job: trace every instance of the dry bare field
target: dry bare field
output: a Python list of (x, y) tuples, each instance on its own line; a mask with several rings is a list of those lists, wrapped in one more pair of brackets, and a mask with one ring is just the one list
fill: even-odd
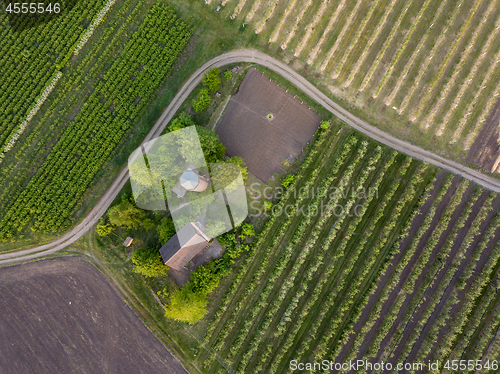
[(0, 308), (2, 312), (0, 319), (0, 373), (104, 373), (186, 373), (181, 364), (171, 355), (157, 338), (149, 331), (102, 274), (91, 264), (81, 259), (70, 259), (63, 258), (34, 262), (0, 269), (0, 285), (1, 289)]

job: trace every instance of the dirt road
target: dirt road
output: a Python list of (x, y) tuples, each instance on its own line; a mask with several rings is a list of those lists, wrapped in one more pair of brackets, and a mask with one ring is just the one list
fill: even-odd
[[(160, 135), (173, 116), (195, 87), (200, 83), (204, 72), (213, 67), (220, 67), (235, 63), (252, 62), (266, 67), (281, 75), (310, 97), (344, 122), (373, 139), (416, 158), (450, 171), (496, 192), (500, 192), (500, 181), (467, 167), (392, 136), (362, 120), (335, 103), (306, 79), (285, 64), (259, 51), (250, 49), (240, 49), (220, 55), (210, 60), (197, 70), (186, 82), (155, 124), (143, 141), (144, 143)], [(0, 264), (32, 259), (53, 253), (70, 245), (86, 233), (100, 219), (126, 182), (128, 178), (128, 171), (125, 165), (113, 183), (98, 203), (81, 223), (60, 238), (52, 242), (41, 246), (9, 253), (0, 254)]]

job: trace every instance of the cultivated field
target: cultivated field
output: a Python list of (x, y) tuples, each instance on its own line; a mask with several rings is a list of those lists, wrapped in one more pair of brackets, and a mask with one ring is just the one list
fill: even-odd
[(2, 290), (0, 305), (2, 312), (0, 319), (0, 372), (5, 373), (104, 373), (186, 373), (182, 366), (165, 348), (162, 344), (144, 325), (95, 267), (85, 261), (76, 259), (56, 259), (43, 261), (0, 269), (0, 286)]
[[(240, 24), (244, 23), (256, 33), (261, 44), (312, 76), (335, 95), (354, 105), (388, 131), (450, 157), (464, 159), (500, 96), (500, 87), (497, 83), (500, 75), (500, 8), (496, 0), (391, 0), (359, 1), (333, 0), (328, 1), (296, 0), (223, 0), (220, 12), (222, 18), (230, 17)], [(215, 1), (207, 1), (211, 7), (217, 5)]]
[(240, 156), (244, 158), (250, 172), (266, 183), (273, 174), (283, 172), (282, 162), (286, 160), (291, 163), (313, 136), (319, 125), (321, 118), (298, 100), (255, 69), (250, 69), (229, 104), (216, 131), (230, 156)]
[(136, 118), (147, 108), (159, 87), (172, 72), (174, 63), (186, 45), (192, 33), (192, 28), (178, 18), (167, 2), (159, 1), (146, 5), (147, 0), (122, 2), (119, 17), (126, 20), (118, 29), (113, 21), (84, 57), (68, 74), (44, 106), (43, 115), (30, 130), (29, 138), (20, 138), (19, 147), (7, 153), (0, 171), (0, 182), (2, 186), (0, 197), (0, 242), (18, 240), (35, 232), (53, 233), (69, 227), (74, 223), (68, 218), (82, 202), (82, 198), (109, 157), (122, 142), (134, 127)]
[[(215, 295), (204, 341), (216, 354), (201, 353), (199, 359), (209, 373), (280, 373), (291, 372), (289, 361), (314, 362), (329, 359), (341, 362), (350, 359), (364, 359), (394, 363), (436, 360), (475, 359), (498, 359), (500, 311), (499, 277), (500, 197), (464, 180), (366, 140), (347, 129), (334, 126), (321, 136), (305, 161), (294, 183), (279, 202), (252, 250), (233, 279)], [(277, 213), (285, 210), (291, 217)]]

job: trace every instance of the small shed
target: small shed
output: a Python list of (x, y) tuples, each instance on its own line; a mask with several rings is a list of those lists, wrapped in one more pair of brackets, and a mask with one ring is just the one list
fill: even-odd
[(131, 237), (127, 237), (123, 244), (126, 247), (130, 247), (133, 242), (133, 238)]

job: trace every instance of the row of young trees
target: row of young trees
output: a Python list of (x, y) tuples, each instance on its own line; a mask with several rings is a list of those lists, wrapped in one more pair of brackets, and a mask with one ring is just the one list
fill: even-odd
[[(268, 365), (268, 370), (272, 373), (276, 372), (282, 363), (285, 356), (290, 354), (292, 346), (297, 344), (296, 338), (299, 333), (304, 331), (304, 322), (309, 313), (313, 313), (313, 309), (319, 299), (324, 298), (330, 291), (327, 286), (331, 281), (331, 273), (336, 269), (335, 262), (340, 258), (339, 253), (343, 253), (345, 247), (354, 233), (356, 228), (363, 218), (367, 210), (366, 207), (376, 195), (371, 193), (363, 202), (365, 205), (362, 211), (357, 213), (355, 218), (349, 225), (347, 230), (343, 231), (344, 235), (340, 247), (331, 246), (340, 231), (340, 226), (345, 219), (349, 217), (349, 209), (345, 210), (344, 214), (335, 220), (334, 227), (324, 241), (321, 242), (320, 250), (316, 252), (313, 260), (314, 264), (311, 271), (317, 283), (311, 287), (314, 290), (305, 303), (299, 306), (295, 315), (289, 317), (287, 323), (293, 320), (301, 322), (295, 324), (290, 332), (285, 337), (280, 344), (274, 344), (274, 349), (280, 347), (279, 353), (273, 357)], [(364, 183), (369, 181), (369, 176), (371, 176), (382, 156), (382, 152), (381, 148), (377, 148), (374, 155), (369, 161), (359, 178), (354, 181), (357, 186), (356, 192), (365, 187)], [(302, 357), (305, 350), (309, 348), (309, 341), (316, 335), (319, 324), (315, 323), (304, 342), (300, 344), (299, 348), (296, 352), (297, 357)], [(390, 158), (384, 165), (376, 180), (370, 187), (377, 189), (382, 181), (384, 173), (392, 163), (395, 158)], [(356, 193), (351, 195), (345, 206), (352, 207), (359, 200)], [(285, 334), (285, 326), (280, 321), (280, 335)], [(326, 309), (326, 303), (321, 304), (321, 310), (323, 314)], [(301, 288), (294, 298), (302, 297)], [(331, 259), (333, 263), (326, 265), (325, 260)], [(309, 270), (307, 280), (310, 281), (313, 276), (309, 276)], [(271, 342), (266, 352), (270, 352)], [(291, 329), (291, 326), (286, 326), (287, 329)], [(295, 304), (291, 304), (296, 308)]]
[[(386, 284), (377, 301), (359, 332), (357, 334), (350, 348), (350, 352), (346, 358), (354, 360), (360, 353), (361, 345), (367, 341), (367, 335), (372, 329), (376, 322), (380, 320), (380, 324), (367, 349), (362, 358), (368, 360), (374, 358), (380, 347), (381, 342), (386, 336), (393, 325), (399, 313), (401, 307), (406, 298), (407, 294), (401, 294), (397, 295), (392, 307), (385, 315), (381, 315), (382, 308), (391, 295), (393, 295), (396, 288), (400, 283), (402, 274), (404, 270), (416, 252), (420, 240), (429, 228), (435, 216), (436, 209), (445, 194), (451, 185), (453, 176), (449, 173), (446, 179), (440, 188), (438, 193), (434, 200), (417, 232), (413, 237), (411, 242), (405, 250), (404, 255), (395, 266), (395, 270)], [(427, 193), (422, 199), (418, 209), (414, 213), (408, 222), (412, 223), (416, 216), (421, 213), (422, 208), (430, 198), (430, 193)], [(411, 225), (409, 225), (395, 245), (395, 250), (399, 253), (401, 241), (409, 235)], [(429, 188), (433, 185), (429, 183)]]
[[(434, 290), (430, 299), (420, 298), (415, 308), (417, 314), (412, 316), (418, 319), (414, 328), (407, 338), (401, 341), (398, 350), (399, 351), (398, 358), (407, 357), (413, 348), (414, 344), (421, 334), (425, 326), (427, 321), (435, 309), (456, 273), (458, 268), (443, 265), (451, 254), (458, 231), (463, 228), (469, 217), (472, 211), (472, 208), (479, 198), (480, 194), (477, 189), (468, 200), (460, 216), (451, 229), (447, 233), (446, 241), (438, 250), (436, 257), (439, 261), (434, 261), (430, 266), (428, 271), (421, 286), (422, 294), (428, 289)], [(395, 359), (396, 350), (394, 350), (391, 358)]]
[(75, 44), (85, 31), (84, 23), (85, 19), (92, 19), (102, 7), (105, 1), (101, 0), (92, 0), (85, 2), (77, 2), (73, 8), (64, 14), (49, 21), (28, 27), (20, 22), (13, 23), (5, 11), (6, 3), (1, 4), (0, 23), (5, 26), (0, 29), (0, 68), (2, 95), (0, 99), (0, 154), (20, 125), (26, 115), (35, 103), (36, 99), (55, 75), (67, 62), (73, 50)]
[[(211, 344), (215, 350), (220, 350), (226, 338), (237, 322), (236, 316), (243, 306), (244, 301), (248, 299), (264, 275), (265, 268), (268, 264), (273, 253), (272, 249), (283, 236), (286, 229), (291, 224), (291, 220), (282, 222), (279, 215), (274, 213), (280, 210), (275, 208), (271, 213), (256, 241), (246, 256), (245, 260), (240, 269), (235, 276), (214, 318), (208, 327), (205, 336), (205, 344)], [(319, 138), (315, 140), (314, 146), (308, 154), (292, 181), (288, 181), (289, 185), (280, 201), (274, 207), (281, 208), (292, 204), (294, 213), (302, 200), (310, 193), (310, 189), (318, 175), (311, 176), (306, 172), (324, 156), (320, 152), (324, 149), (331, 149), (337, 138), (333, 132), (334, 126), (320, 132)], [(266, 247), (263, 253), (257, 253), (256, 249), (261, 247), (264, 242), (272, 237), (272, 245)], [(205, 367), (209, 367), (215, 357), (211, 355), (206, 359)], [(298, 199), (293, 198), (299, 186), (305, 183), (305, 185), (300, 191)], [(261, 256), (256, 264), (257, 255)]]
[(139, 112), (150, 100), (155, 90), (168, 75), (175, 60), (186, 44), (192, 32), (187, 24), (179, 20), (171, 9), (164, 3), (158, 3), (153, 7), (142, 25), (134, 34), (123, 50), (120, 58), (115, 61), (97, 84), (95, 90), (84, 104), (74, 121), (70, 122), (60, 139), (38, 171), (7, 211), (1, 221), (0, 239), (5, 240), (14, 236), (16, 231), (22, 230), (30, 221), (32, 229), (53, 233), (68, 223), (67, 219), (77, 205), (93, 178), (116, 146), (121, 141)]
[[(294, 203), (293, 209), (287, 213), (293, 216), (304, 202), (310, 200), (312, 187), (320, 174), (320, 168), (313, 171), (298, 197)], [(285, 248), (284, 254), (277, 262), (273, 278), (267, 278), (266, 284), (269, 289), (266, 291), (265, 289), (259, 293), (259, 299), (266, 298), (274, 284), (274, 280), (280, 276), (286, 266), (287, 262), (292, 254), (292, 251)], [(330, 175), (334, 176), (333, 171), (337, 171), (343, 165), (351, 150), (357, 141), (353, 136), (345, 144), (340, 156)], [(263, 283), (266, 272), (266, 267), (269, 262), (269, 257), (266, 257), (259, 270), (257, 276), (254, 277), (253, 284)], [(272, 247), (276, 246), (282, 239), (291, 222), (290, 221), (280, 227), (279, 234), (274, 237)], [(245, 322), (245, 326), (240, 329), (239, 337), (236, 339), (239, 343), (243, 344), (245, 334), (253, 321), (250, 319)], [(213, 349), (220, 350), (225, 342), (225, 338), (229, 333), (231, 329), (226, 329), (227, 333), (218, 337), (218, 342)], [(256, 314), (261, 310), (265, 303), (258, 303), (250, 312), (251, 315)], [(249, 298), (253, 293), (254, 287), (249, 287), (247, 292)], [(242, 308), (247, 297), (241, 299), (238, 309)], [(301, 235), (297, 232), (294, 239), (300, 240)], [(266, 256), (270, 256), (273, 252), (269, 250)], [(299, 226), (305, 229), (308, 225), (304, 225)], [(286, 195), (281, 201), (287, 201)], [(233, 347), (231, 352), (237, 352)], [(287, 248), (293, 246), (291, 243)], [(292, 190), (290, 187), (287, 192)], [(238, 312), (237, 308), (234, 313)], [(235, 321), (233, 320), (233, 327)]]
[[(368, 303), (370, 298), (376, 290), (378, 280), (385, 275), (394, 257), (398, 253), (394, 249), (394, 241), (403, 233), (410, 222), (412, 209), (415, 203), (419, 200), (422, 193), (421, 189), (422, 185), (430, 186), (425, 177), (428, 171), (426, 165), (424, 165), (411, 174), (411, 179), (408, 183), (394, 182), (389, 194), (388, 205), (384, 204), (385, 214), (374, 214), (375, 220), (380, 220), (383, 225), (378, 232), (372, 229), (377, 237), (365, 235), (362, 241), (367, 256), (363, 259), (362, 264), (358, 264), (358, 270), (354, 272), (350, 271), (350, 292), (345, 295), (339, 310), (349, 311), (350, 318), (337, 318), (333, 321), (339, 329), (337, 334), (329, 331), (324, 336), (320, 344), (315, 357), (323, 358), (330, 348), (332, 357), (336, 357), (342, 348), (350, 339), (353, 332), (354, 325), (361, 316), (363, 309)], [(405, 175), (409, 169), (403, 165), (399, 175)], [(393, 203), (394, 209), (389, 210)], [(402, 226), (401, 222), (406, 222)]]
[[(366, 154), (368, 144), (365, 140), (357, 151), (355, 158), (348, 166), (338, 182), (339, 190), (334, 199), (328, 201), (329, 206), (327, 210), (315, 224), (309, 235), (305, 235), (313, 220), (312, 212), (317, 212), (320, 203), (324, 201), (334, 181), (338, 179), (337, 173), (345, 161), (341, 159), (332, 166), (331, 174), (321, 181), (321, 191), (309, 206), (308, 213), (301, 222), (292, 239), (287, 245), (280, 260), (267, 281), (268, 287), (259, 296), (264, 295), (262, 302), (257, 304), (261, 309), (268, 309), (258, 319), (265, 321), (257, 326), (257, 331), (250, 343), (250, 347), (243, 356), (239, 364), (238, 371), (244, 373), (250, 360), (261, 344), (264, 335), (273, 321), (277, 324), (277, 328), (273, 335), (273, 340), (279, 338), (288, 328), (287, 324), (291, 321), (290, 317), (299, 301), (307, 291), (307, 282), (312, 279), (319, 264), (317, 258), (309, 259), (314, 252), (320, 234), (323, 230), (324, 225), (333, 217), (333, 208), (342, 197), (342, 191), (350, 184), (353, 173)], [(302, 286), (282, 314), (278, 312), (286, 307), (285, 300), (292, 296), (299, 275), (307, 274), (302, 282)], [(265, 362), (270, 354), (273, 345), (268, 343), (265, 353), (259, 356), (261, 364)], [(302, 267), (307, 260), (310, 266), (307, 271)], [(255, 321), (256, 314), (260, 312), (256, 310), (255, 315), (251, 313), (251, 319)], [(366, 176), (374, 170), (370, 167)], [(265, 300), (269, 294), (272, 300)], [(276, 285), (280, 285), (279, 289), (275, 289)], [(273, 296), (270, 290), (274, 289)]]
[[(240, 282), (250, 281), (241, 297), (233, 297), (233, 304), (216, 314), (216, 319), (209, 328), (205, 340), (217, 352), (227, 352), (227, 356), (218, 359), (239, 372), (245, 372), (250, 366), (259, 372), (280, 372), (292, 350), (301, 352), (301, 358), (307, 359), (319, 343), (325, 346), (325, 353), (333, 349), (335, 354), (339, 346), (330, 347), (335, 335), (343, 342), (349, 337), (348, 332), (373, 293), (377, 277), (385, 273), (393, 256), (394, 230), (408, 230), (408, 224), (401, 226), (401, 215), (408, 218), (414, 204), (419, 201), (422, 194), (427, 197), (428, 189), (423, 194), (422, 189), (427, 183), (428, 172), (424, 166), (416, 171), (411, 159), (404, 159), (398, 174), (410, 182), (384, 184), (383, 202), (376, 202), (382, 214), (369, 209), (371, 223), (365, 222), (366, 227), (380, 235), (375, 241), (374, 254), (367, 259), (367, 264), (362, 264), (360, 259), (363, 248), (367, 251), (370, 234), (362, 233), (362, 243), (354, 244), (350, 240), (359, 224), (366, 217), (366, 209), (359, 216), (346, 222), (345, 230), (340, 231), (344, 227), (343, 220), (348, 216), (332, 219), (327, 210), (318, 220), (307, 215), (293, 230), (293, 235), (286, 246), (279, 245), (290, 224), (285, 221), (283, 230), (276, 231), (270, 246), (277, 254), (259, 261), (259, 267), (252, 277), (241, 278)], [(367, 188), (368, 177), (381, 157), (381, 152), (379, 148), (366, 162), (360, 163), (364, 155), (355, 157), (335, 181), (341, 192), (337, 190), (329, 204), (341, 203), (347, 212), (358, 201), (355, 194), (342, 197), (349, 186)], [(317, 310), (324, 310), (315, 320), (313, 330), (326, 337), (304, 343), (304, 331), (310, 323), (310, 314)], [(384, 179), (384, 173), (393, 163), (397, 153), (392, 154), (378, 174), (369, 186), (378, 186)], [(322, 200), (322, 193), (310, 201), (300, 194), (297, 200), (315, 208)], [(363, 274), (377, 268), (377, 273), (370, 281), (365, 283)], [(372, 230), (378, 221), (384, 221), (385, 230)], [(352, 287), (353, 293), (345, 287), (358, 279), (362, 280), (361, 284)], [(339, 319), (334, 327), (327, 322), (334, 314)], [(325, 266), (323, 262), (327, 258), (339, 264)], [(211, 355), (205, 363), (208, 368), (216, 356)], [(329, 303), (325, 303), (326, 289), (332, 296)], [(345, 234), (344, 240), (335, 239), (339, 231)], [(366, 152), (367, 143), (363, 143), (358, 152)], [(386, 210), (395, 213), (387, 222)], [(350, 323), (344, 321), (346, 315), (351, 315)], [(316, 180), (315, 172), (311, 171), (311, 180)], [(344, 254), (346, 247), (355, 252)], [(236, 292), (240, 288), (233, 286), (230, 291)], [(329, 272), (325, 269), (335, 269), (334, 275)], [(328, 284), (338, 286), (328, 290)], [(330, 183), (328, 175), (323, 181)], [(244, 264), (243, 271), (251, 266)], [(331, 222), (334, 226), (328, 226), (325, 222)], [(341, 281), (332, 284), (334, 278)], [(321, 244), (317, 242), (321, 234)], [(396, 190), (398, 198), (394, 201)], [(353, 151), (348, 149), (347, 154)]]

